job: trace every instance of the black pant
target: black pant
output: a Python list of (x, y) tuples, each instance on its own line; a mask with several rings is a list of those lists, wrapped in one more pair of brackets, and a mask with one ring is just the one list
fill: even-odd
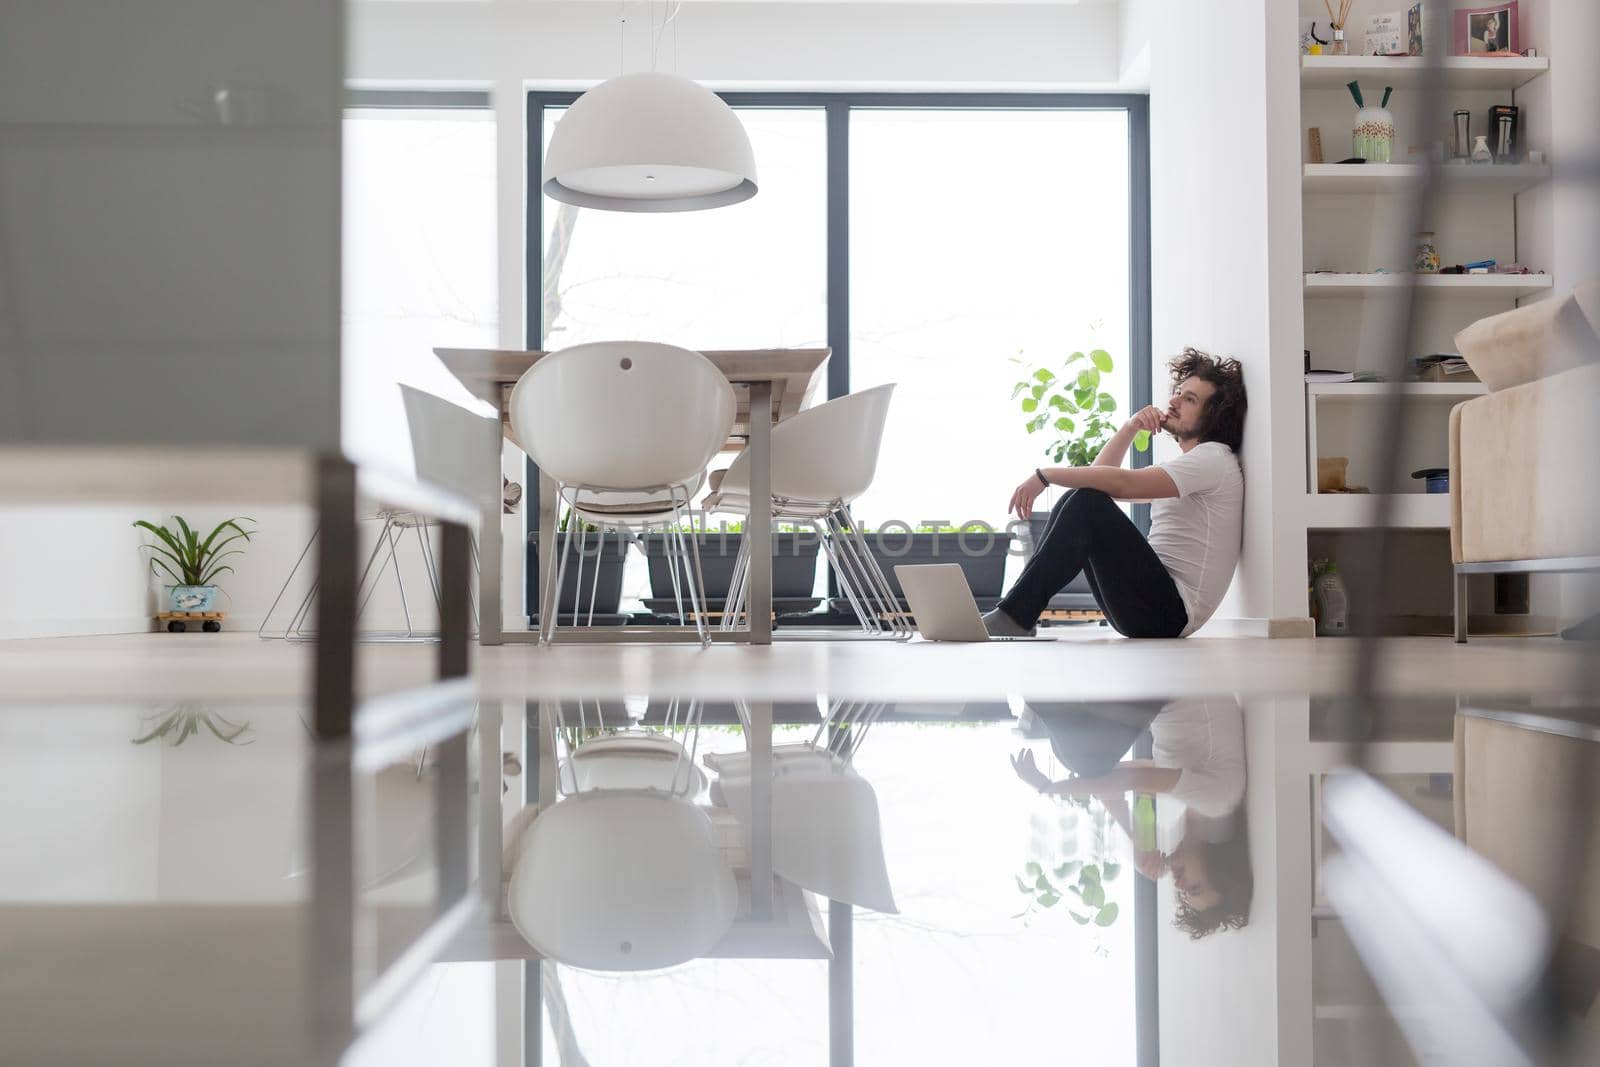
[(1053, 596), (1081, 572), (1085, 573), (1092, 592), (1111, 625), (1125, 637), (1179, 637), (1189, 620), (1174, 581), (1140, 531), (1108, 495), (1098, 490), (1079, 489), (1068, 492), (1056, 505), (1034, 555), (1009, 593), (1000, 602), (998, 607), (1021, 626), (1033, 626)]

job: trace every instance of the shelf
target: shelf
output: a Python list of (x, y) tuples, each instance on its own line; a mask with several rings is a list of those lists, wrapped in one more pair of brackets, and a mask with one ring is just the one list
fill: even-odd
[[(1401, 89), (1423, 85), (1433, 60), (1420, 57), (1329, 56), (1301, 56), (1302, 87), (1309, 89), (1343, 89), (1348, 81), (1367, 79)], [(1550, 59), (1543, 57), (1479, 58), (1452, 55), (1441, 62), (1446, 85), (1453, 90), (1514, 90), (1548, 71)]]
[(1413, 288), (1432, 293), (1463, 295), (1468, 294), (1491, 294), (1504, 299), (1524, 297), (1553, 287), (1553, 276), (1504, 274), (1466, 275), (1396, 273), (1313, 273), (1305, 275), (1304, 284), (1306, 298), (1333, 297), (1383, 291), (1404, 292)]
[[(1375, 494), (1307, 494), (1307, 529), (1312, 530), (1359, 530), (1374, 528), (1373, 514), (1380, 498)], [(1446, 494), (1404, 493), (1390, 496), (1392, 505), (1388, 527), (1396, 529), (1448, 529), (1450, 518), (1450, 495)]]
[(1484, 395), (1487, 391), (1481, 382), (1325, 382), (1306, 384), (1307, 396), (1323, 398), (1360, 399), (1374, 399), (1393, 396), (1396, 391), (1409, 398), (1460, 398)]
[[(1412, 190), (1421, 187), (1425, 174), (1424, 166), (1414, 163), (1368, 164), (1309, 163), (1303, 165), (1303, 188), (1305, 192), (1337, 194), (1360, 194)], [(1438, 168), (1440, 178), (1439, 191), (1454, 194), (1516, 194), (1549, 179), (1551, 171), (1548, 164), (1441, 164)]]

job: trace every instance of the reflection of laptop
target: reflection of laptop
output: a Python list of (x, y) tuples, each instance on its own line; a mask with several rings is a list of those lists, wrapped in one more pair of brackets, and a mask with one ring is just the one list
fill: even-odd
[(893, 571), (904, 593), (919, 633), (928, 640), (963, 642), (1053, 640), (1049, 637), (993, 637), (989, 635), (959, 564), (930, 564), (926, 565), (896, 565)]

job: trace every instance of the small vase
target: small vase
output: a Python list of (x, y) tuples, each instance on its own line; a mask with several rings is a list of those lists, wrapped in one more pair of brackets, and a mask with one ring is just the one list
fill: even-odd
[(208, 612), (213, 610), (217, 595), (218, 587), (211, 585), (199, 586), (182, 585), (169, 587), (169, 600), (170, 610), (174, 612)]
[(1414, 267), (1415, 273), (1434, 274), (1438, 273), (1440, 266), (1440, 261), (1435, 242), (1435, 234), (1431, 232), (1421, 232), (1417, 233)]
[(1380, 107), (1364, 107), (1358, 111), (1353, 130), (1353, 155), (1372, 163), (1388, 163), (1392, 159), (1395, 134), (1393, 115), (1388, 109)]
[(1474, 140), (1471, 156), (1471, 162), (1475, 164), (1485, 164), (1492, 163), (1492, 154), (1487, 144), (1487, 135), (1477, 135)]
[(1345, 37), (1345, 31), (1341, 28), (1334, 28), (1332, 32), (1332, 40), (1326, 48), (1326, 54), (1340, 56), (1348, 55), (1348, 47)]

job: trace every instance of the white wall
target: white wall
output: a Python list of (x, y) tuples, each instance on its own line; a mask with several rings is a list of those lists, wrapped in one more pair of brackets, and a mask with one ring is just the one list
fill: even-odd
[[(1105, 86), (1118, 78), (1118, 10), (1113, 4), (743, 3), (686, 3), (661, 40), (659, 67), (673, 70), (675, 36), (677, 72), (720, 88), (1060, 88), (1068, 86)], [(586, 85), (621, 72), (649, 67), (648, 6), (629, 2), (626, 34), (619, 30), (619, 5), (593, 2), (533, 3), (504, 0), (468, 4), (436, 0), (396, 3), (385, 0), (358, 0), (352, 5), (350, 75), (357, 80), (490, 83), (505, 78), (524, 79), (538, 86)]]
[(1304, 494), (1304, 425), (1301, 368), (1300, 200), (1297, 109), (1270, 105), (1299, 92), (1294, 9), (1268, 0), (1221, 0), (1207, 5), (1167, 5), (1153, 28), (1151, 55), (1152, 256), (1153, 338), (1157, 383), (1166, 381), (1165, 361), (1187, 345), (1238, 358), (1244, 364), (1250, 407), (1243, 457), (1247, 485), (1243, 555), (1233, 591), (1218, 615), (1255, 620), (1297, 620), (1306, 617), (1304, 536), (1298, 509)]
[(1170, 880), (1157, 887), (1157, 931), (1161, 1061), (1192, 1067), (1269, 1067), (1311, 1064), (1312, 980), (1309, 755), (1309, 702), (1303, 698), (1253, 702), (1245, 711), (1247, 782), (1245, 804), (1255, 889), (1248, 924), (1239, 931), (1220, 931), (1196, 942), (1172, 926), (1174, 910)]

